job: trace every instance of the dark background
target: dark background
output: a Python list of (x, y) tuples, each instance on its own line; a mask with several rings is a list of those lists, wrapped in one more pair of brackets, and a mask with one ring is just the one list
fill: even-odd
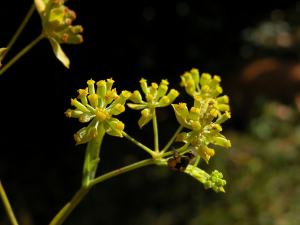
[[(224, 93), (230, 97), (232, 117), (223, 127), (224, 133), (232, 141), (233, 149), (219, 149), (207, 167), (203, 162), (199, 165), (209, 173), (215, 169), (223, 172), (227, 181), (226, 194), (205, 190), (202, 184), (186, 174), (172, 171), (165, 167), (149, 166), (115, 177), (95, 186), (66, 220), (65, 224), (271, 224), (281, 220), (273, 216), (269, 220), (255, 210), (256, 205), (250, 201), (246, 203), (241, 196), (247, 195), (249, 189), (237, 193), (232, 178), (239, 169), (228, 157), (228, 153), (242, 151), (243, 143), (238, 142), (249, 133), (249, 122), (261, 115), (261, 107), (267, 102), (274, 100), (289, 107), (294, 105), (296, 95), (299, 90), (299, 73), (294, 74), (299, 65), (297, 31), (300, 21), (296, 1), (283, 1), (264, 4), (260, 1), (235, 3), (207, 1), (174, 1), (170, 4), (144, 1), (137, 4), (112, 2), (84, 2), (73, 0), (65, 4), (77, 13), (77, 19), (72, 23), (82, 25), (84, 42), (79, 45), (60, 45), (71, 61), (69, 71), (55, 58), (48, 39), (44, 39), (20, 59), (0, 77), (1, 105), (1, 136), (0, 177), (20, 224), (48, 224), (55, 215), (73, 196), (80, 187), (85, 145), (75, 146), (73, 135), (83, 126), (78, 120), (66, 118), (63, 113), (70, 107), (70, 99), (77, 97), (77, 89), (86, 87), (86, 81), (92, 78), (96, 81), (113, 77), (118, 93), (122, 90), (140, 90), (139, 81), (143, 76), (150, 83), (168, 79), (170, 89), (175, 88), (181, 93), (176, 102), (187, 102), (190, 108), (193, 101), (179, 85), (180, 75), (194, 67), (203, 72), (221, 75)], [(245, 33), (250, 28), (256, 29), (265, 21), (270, 20), (270, 13), (279, 8), (288, 15), (294, 15), (293, 19), (287, 15), (284, 19), (291, 24), (294, 44), (287, 47), (277, 46), (267, 46), (246, 40)], [(146, 153), (127, 140), (106, 135), (101, 150), (101, 159), (98, 170), (99, 175), (149, 157)], [(1, 3), (0, 24), (0, 46), (5, 47), (29, 9), (32, 1), (5, 1)], [(126, 124), (125, 132), (152, 149), (152, 128), (150, 124), (140, 130), (137, 123), (141, 113), (128, 109), (118, 118)], [(35, 12), (14, 46), (3, 61), (3, 65), (41, 33), (40, 16)], [(172, 108), (168, 107), (158, 111), (160, 146), (164, 146), (178, 127)], [(2, 205), (0, 211), (0, 225), (8, 224)], [(248, 206), (250, 211), (240, 211), (242, 203)], [(235, 200), (240, 202), (231, 203), (226, 195)], [(295, 217), (286, 222), (300, 221)], [(249, 172), (246, 167), (244, 177)], [(235, 214), (246, 215), (240, 217)]]

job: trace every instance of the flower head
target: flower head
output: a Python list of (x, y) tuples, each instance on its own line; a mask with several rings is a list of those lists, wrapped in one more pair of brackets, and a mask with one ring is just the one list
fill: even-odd
[(198, 69), (193, 68), (190, 72), (185, 72), (181, 77), (181, 86), (184, 86), (187, 93), (192, 96), (199, 96), (203, 99), (210, 99), (215, 98), (219, 105), (219, 107), (216, 112), (220, 115), (219, 111), (230, 111), (230, 108), (228, 104), (229, 103), (229, 99), (227, 95), (217, 97), (224, 92), (220, 84), (221, 80), (220, 76), (214, 75), (213, 77), (208, 73), (202, 73), (201, 77), (200, 78)]
[(199, 155), (208, 163), (209, 159), (215, 154), (214, 149), (208, 148), (208, 144), (220, 145), (227, 148), (231, 147), (230, 141), (220, 134), (222, 130), (221, 124), (231, 117), (229, 112), (227, 111), (223, 114), (217, 119), (218, 114), (217, 111), (218, 107), (218, 103), (213, 99), (208, 99), (204, 100), (198, 96), (194, 96), (194, 105), (189, 111), (186, 105), (186, 103), (172, 104), (177, 119), (180, 124), (185, 127), (193, 131), (187, 133), (183, 132), (177, 135), (176, 141), (180, 141), (194, 145)]
[(159, 85), (156, 83), (152, 83), (151, 86), (148, 86), (147, 81), (143, 77), (140, 81), (142, 91), (143, 91), (145, 95), (146, 101), (143, 101), (140, 93), (138, 90), (134, 91), (130, 98), (128, 99), (137, 104), (127, 103), (127, 104), (130, 108), (138, 110), (142, 109), (141, 113), (142, 115), (138, 122), (138, 123), (141, 129), (144, 125), (145, 125), (154, 117), (155, 113), (155, 108), (160, 107), (164, 107), (170, 105), (175, 99), (179, 94), (175, 89), (171, 89), (167, 95), (168, 85), (168, 81), (163, 79)]
[(78, 34), (83, 32), (83, 29), (81, 25), (72, 26), (72, 20), (76, 19), (76, 15), (74, 11), (70, 10), (68, 7), (64, 6), (64, 0), (34, 0), (37, 10), (42, 20), (43, 31), (45, 35), (49, 40), (56, 56), (64, 65), (65, 67), (69, 68), (70, 62), (68, 58), (62, 50), (60, 46), (61, 43), (76, 44), (82, 43), (83, 41), (82, 35)]
[[(87, 88), (78, 90), (79, 94), (77, 98), (71, 100), (71, 105), (75, 107), (75, 110), (69, 109), (65, 112), (66, 116), (69, 117), (78, 118), (81, 123), (85, 123), (91, 121), (89, 125), (79, 130), (74, 136), (76, 144), (81, 144), (85, 143), (89, 141), (93, 138), (96, 138), (100, 132), (100, 129), (104, 129), (106, 133), (110, 135), (115, 136), (123, 137), (122, 132), (125, 126), (122, 122), (112, 116), (117, 115), (125, 111), (125, 103), (127, 99), (131, 96), (131, 93), (127, 91), (122, 91), (120, 95), (118, 95), (116, 89), (111, 90), (112, 84), (113, 79), (108, 79), (107, 82), (103, 80), (97, 82), (97, 88), (95, 92), (94, 82), (92, 79), (87, 82), (88, 86)], [(76, 100), (79, 99), (80, 101)]]

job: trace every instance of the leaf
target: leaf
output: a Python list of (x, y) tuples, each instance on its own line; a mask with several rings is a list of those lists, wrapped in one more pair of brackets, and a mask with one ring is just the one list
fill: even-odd
[(64, 66), (68, 68), (69, 70), (69, 66), (70, 62), (68, 58), (62, 50), (59, 43), (53, 38), (51, 37), (49, 37), (49, 40), (51, 44), (52, 48), (54, 52), (54, 53), (58, 59), (59, 60), (64, 64)]
[(137, 104), (127, 103), (127, 106), (132, 109), (139, 110), (143, 109), (147, 106), (146, 105), (142, 104)]

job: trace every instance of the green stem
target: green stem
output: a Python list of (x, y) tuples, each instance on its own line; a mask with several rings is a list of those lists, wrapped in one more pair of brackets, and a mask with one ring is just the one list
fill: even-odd
[(153, 119), (153, 123), (154, 139), (154, 148), (156, 153), (159, 153), (159, 148), (158, 137), (158, 133), (157, 120), (156, 113), (155, 111), (155, 116), (154, 114), (152, 121)]
[(16, 219), (13, 211), (10, 204), (4, 189), (2, 185), (1, 180), (0, 181), (0, 195), (4, 206), (7, 214), (9, 218), (11, 224), (14, 225), (18, 225), (18, 223)]
[(83, 198), (89, 191), (91, 187), (82, 187), (75, 195), (70, 202), (67, 203), (52, 220), (49, 225), (61, 225), (73, 210)]
[(95, 176), (97, 168), (97, 166), (100, 160), (99, 156), (100, 152), (100, 149), (103, 138), (105, 134), (105, 130), (102, 123), (98, 126), (98, 137), (93, 139), (89, 141), (87, 145), (85, 159), (83, 169), (82, 187), (88, 186), (89, 182), (93, 180)]
[[(191, 143), (186, 143), (185, 145), (180, 148), (177, 149), (177, 152), (180, 153), (184, 151), (190, 144)], [(169, 151), (164, 153), (160, 156), (162, 157), (165, 157), (173, 154), (173, 152), (171, 151)]]
[(150, 149), (139, 142), (137, 141), (133, 138), (123, 131), (122, 130), (122, 135), (124, 136), (132, 142), (135, 143), (135, 144), (143, 149), (153, 156), (157, 155), (156, 154), (155, 152)]
[(5, 65), (0, 71), (0, 75), (1, 75), (14, 63), (29, 50), (36, 44), (45, 37), (45, 34), (43, 33), (40, 35), (33, 41), (28, 45), (21, 51), (12, 59), (7, 63)]
[(200, 155), (198, 155), (196, 160), (192, 168), (192, 172), (198, 164), (200, 160), (201, 156), (200, 158)]
[(93, 180), (90, 184), (90, 186), (92, 186), (105, 180), (115, 176), (132, 170), (145, 166), (153, 164), (157, 163), (156, 162), (156, 160), (152, 158), (144, 160), (143, 160), (139, 162), (124, 167), (113, 171), (98, 177)]
[(3, 60), (5, 56), (11, 48), (16, 40), (19, 36), (22, 31), (29, 20), (31, 16), (35, 10), (36, 6), (35, 8), (35, 3), (33, 3), (31, 7), (25, 17), (21, 24), (14, 35), (10, 41), (7, 46), (8, 49), (0, 56), (0, 61), (2, 61)]
[(173, 143), (177, 136), (181, 131), (183, 128), (183, 127), (181, 124), (178, 129), (176, 131), (173, 136), (169, 141), (166, 146), (165, 146), (161, 152), (166, 152), (169, 148), (172, 143)]
[(89, 183), (87, 187), (82, 187), (76, 194), (69, 203), (67, 203), (53, 219), (50, 223), (49, 225), (61, 225), (77, 205), (89, 191), (90, 190), (92, 186), (105, 180), (120, 174), (139, 168), (148, 165), (157, 163), (156, 162), (156, 160), (151, 158), (151, 159), (144, 160), (116, 170), (103, 175), (96, 178)]

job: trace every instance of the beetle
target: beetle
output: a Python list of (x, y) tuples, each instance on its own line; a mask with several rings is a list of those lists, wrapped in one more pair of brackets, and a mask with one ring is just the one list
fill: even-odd
[(192, 151), (188, 152), (187, 152), (182, 156), (178, 153), (174, 147), (172, 148), (174, 152), (173, 158), (170, 158), (168, 161), (168, 166), (173, 170), (178, 170), (182, 172), (186, 170), (187, 167), (190, 163), (195, 157), (195, 155)]

